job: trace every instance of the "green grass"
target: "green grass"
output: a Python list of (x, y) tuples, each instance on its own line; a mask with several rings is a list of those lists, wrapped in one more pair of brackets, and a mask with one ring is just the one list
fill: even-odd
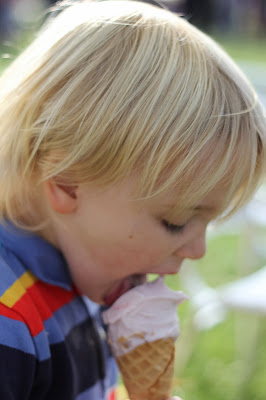
[(266, 63), (266, 38), (257, 39), (245, 37), (218, 36), (214, 34), (213, 37), (228, 53), (231, 57), (237, 61), (243, 61), (259, 63)]
[[(213, 34), (212, 37), (228, 52), (231, 57), (237, 61), (243, 61), (259, 63), (266, 64), (266, 38), (257, 39), (249, 37), (230, 36), (224, 35), (224, 36)], [(0, 74), (10, 63), (30, 41), (30, 38), (34, 35), (31, 33), (25, 33), (21, 39), (17, 40), (15, 39), (11, 41), (6, 45), (0, 45)]]
[[(266, 321), (253, 315), (247, 315), (231, 311), (224, 322), (207, 331), (196, 332), (191, 325), (191, 313), (188, 302), (180, 307), (181, 329), (181, 337), (177, 344), (176, 370), (177, 374), (174, 394), (181, 396), (185, 400), (204, 400), (208, 399), (217, 400), (246, 400), (250, 399), (257, 400), (262, 400), (266, 399), (265, 375), (266, 371), (266, 343), (264, 339), (266, 331)], [(200, 272), (211, 286), (219, 285), (238, 278), (240, 265), (243, 255), (238, 252), (244, 248), (240, 245), (242, 240), (239, 236), (226, 236), (212, 240), (205, 258), (197, 263)], [(170, 286), (176, 289), (180, 288), (179, 278), (168, 277), (167, 281)], [(178, 368), (178, 364), (185, 362), (183, 368)], [(184, 352), (186, 361), (184, 362)]]
[(4, 69), (7, 68), (10, 63), (17, 58), (17, 57), (27, 46), (31, 42), (34, 35), (32, 32), (25, 32), (18, 37), (20, 38), (15, 38), (1, 42), (0, 43), (0, 75)]

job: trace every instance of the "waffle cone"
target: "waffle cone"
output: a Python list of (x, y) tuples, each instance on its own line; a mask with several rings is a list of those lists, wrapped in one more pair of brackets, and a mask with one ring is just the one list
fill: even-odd
[(117, 362), (130, 398), (130, 400), (166, 400), (171, 397), (171, 393), (174, 367), (174, 356), (175, 352), (174, 341), (171, 337), (166, 339), (160, 339), (153, 342), (146, 342), (123, 355), (117, 358)]

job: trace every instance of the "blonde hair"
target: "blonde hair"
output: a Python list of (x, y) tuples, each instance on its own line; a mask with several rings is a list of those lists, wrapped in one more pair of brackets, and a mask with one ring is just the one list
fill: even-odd
[(132, 1), (111, 1), (75, 1), (69, 8), (62, 5), (63, 11), (46, 25), (32, 44), (3, 74), (0, 84), (0, 218), (10, 218), (14, 223), (20, 214), (31, 207), (31, 193), (43, 180), (57, 176), (66, 183), (93, 182), (103, 186), (112, 184), (133, 173), (139, 173), (138, 193), (142, 196), (155, 196), (183, 182), (178, 201), (178, 208), (193, 206), (216, 185), (226, 180), (227, 194), (225, 205), (230, 214), (247, 202), (258, 186), (265, 170), (265, 114), (252, 87), (237, 66), (216, 43), (182, 18), (170, 12), (148, 4)]

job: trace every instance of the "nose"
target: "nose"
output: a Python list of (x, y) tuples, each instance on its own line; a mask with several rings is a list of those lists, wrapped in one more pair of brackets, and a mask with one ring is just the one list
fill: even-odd
[(179, 249), (175, 252), (179, 257), (192, 259), (195, 260), (202, 258), (205, 255), (206, 251), (206, 240), (205, 229), (203, 233), (202, 233), (185, 244)]

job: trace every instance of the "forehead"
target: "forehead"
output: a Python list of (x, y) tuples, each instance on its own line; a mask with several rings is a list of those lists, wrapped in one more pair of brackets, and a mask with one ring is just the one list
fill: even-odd
[(145, 201), (148, 206), (162, 214), (163, 216), (171, 218), (176, 218), (180, 217), (184, 218), (188, 218), (192, 215), (196, 214), (200, 214), (212, 219), (217, 217), (224, 212), (227, 207), (227, 193), (226, 184), (220, 184), (215, 187), (206, 195), (199, 199), (195, 204), (191, 205), (183, 199), (181, 200), (180, 192), (182, 189), (177, 187), (175, 189), (146, 200)]

